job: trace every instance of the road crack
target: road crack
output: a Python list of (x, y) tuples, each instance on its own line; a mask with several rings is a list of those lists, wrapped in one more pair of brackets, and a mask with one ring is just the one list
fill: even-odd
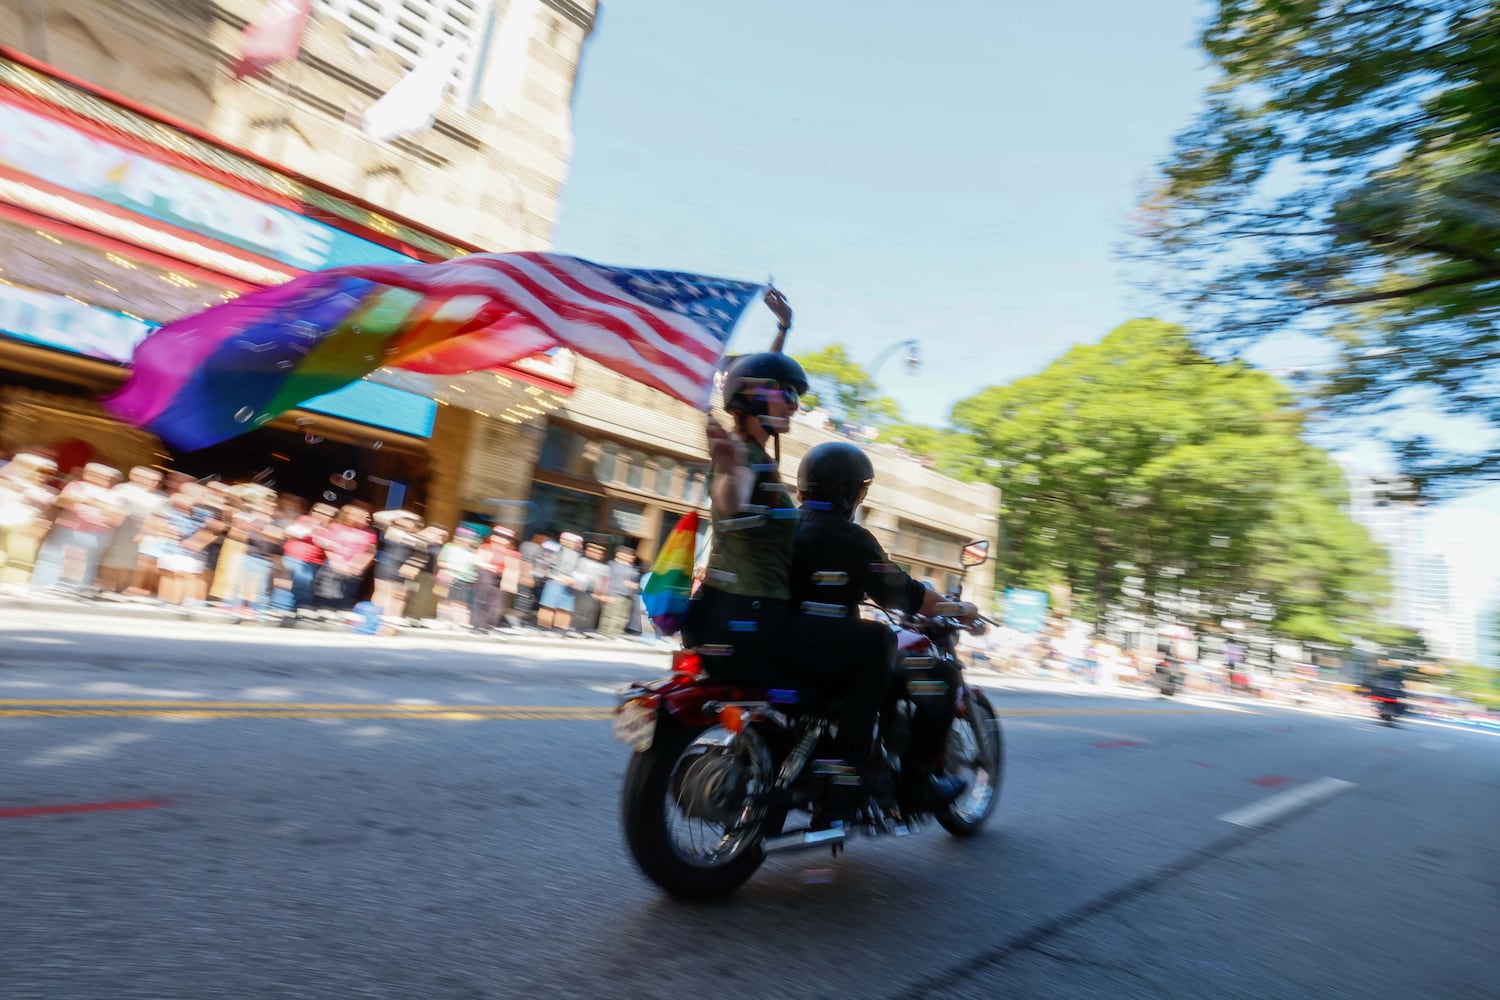
[(913, 984), (894, 996), (916, 1000), (959, 985), (983, 972), (997, 970), (1022, 952), (1033, 952), (1061, 961), (1079, 964), (1095, 964), (1083, 959), (1063, 956), (1043, 949), (1045, 943), (1128, 902), (1145, 896), (1188, 873), (1280, 827), (1282, 821), (1260, 827), (1243, 829), (1227, 835), (1196, 851), (1078, 906), (1066, 913), (1037, 925), (1008, 940)]
[(1057, 962), (1105, 971), (1122, 973), (1156, 992), (1160, 989), (1160, 985), (1138, 970), (1122, 964), (1095, 959), (1079, 955), (1074, 955), (1051, 951), (1039, 945), (1030, 945), (1026, 950)]

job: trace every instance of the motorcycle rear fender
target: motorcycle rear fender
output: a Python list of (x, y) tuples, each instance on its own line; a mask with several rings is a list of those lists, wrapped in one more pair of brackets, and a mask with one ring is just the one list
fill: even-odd
[(700, 728), (718, 723), (718, 712), (707, 707), (712, 704), (765, 700), (766, 692), (755, 688), (715, 683), (699, 673), (675, 672), (670, 676), (635, 685), (621, 694), (622, 700), (648, 696), (655, 699), (658, 723), (669, 717), (684, 728)]

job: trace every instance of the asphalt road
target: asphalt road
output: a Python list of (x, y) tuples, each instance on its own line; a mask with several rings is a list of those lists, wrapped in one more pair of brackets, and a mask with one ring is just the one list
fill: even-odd
[(692, 906), (667, 901), (633, 869), (616, 817), (627, 750), (609, 739), (609, 691), (664, 667), (665, 654), (540, 645), (493, 645), (0, 613), (0, 994), (7, 998), (470, 997), (1404, 997), (1480, 998), (1500, 995), (1494, 950), (1500, 911), (1500, 736), (1421, 723), (1398, 726), (1265, 709), (995, 689), (1008, 747), (1001, 806), (984, 836), (959, 843), (934, 825), (910, 838), (854, 841), (840, 859), (814, 852), (775, 857), (731, 900)]

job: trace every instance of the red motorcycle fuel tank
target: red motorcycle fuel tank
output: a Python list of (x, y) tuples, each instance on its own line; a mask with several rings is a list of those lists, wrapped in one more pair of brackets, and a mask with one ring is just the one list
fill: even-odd
[(930, 639), (922, 633), (907, 629), (902, 629), (897, 633), (898, 650), (907, 656), (918, 655), (929, 655), (932, 651), (932, 644)]

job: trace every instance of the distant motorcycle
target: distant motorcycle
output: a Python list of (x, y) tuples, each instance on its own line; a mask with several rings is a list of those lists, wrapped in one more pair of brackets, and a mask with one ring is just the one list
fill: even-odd
[(1405, 714), (1407, 710), (1407, 705), (1403, 699), (1387, 693), (1372, 692), (1369, 696), (1379, 718), (1384, 722), (1391, 724), (1399, 717)]
[(1388, 680), (1374, 682), (1369, 685), (1367, 695), (1379, 718), (1388, 724), (1394, 724), (1395, 720), (1406, 713), (1408, 709), (1404, 685)]
[(1183, 684), (1183, 673), (1181, 668), (1176, 662), (1169, 658), (1163, 658), (1157, 664), (1155, 671), (1155, 680), (1158, 691), (1165, 697), (1173, 697)]

